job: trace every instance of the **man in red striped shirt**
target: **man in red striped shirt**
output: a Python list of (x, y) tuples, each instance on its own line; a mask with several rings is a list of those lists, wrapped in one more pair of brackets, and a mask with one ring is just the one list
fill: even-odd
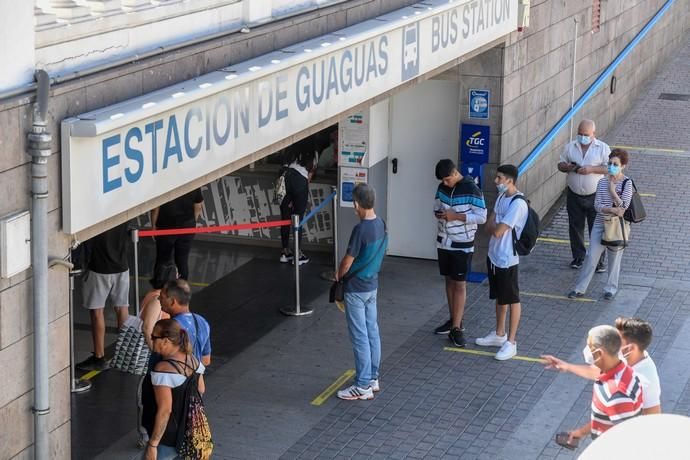
[(628, 419), (641, 414), (643, 398), (642, 387), (639, 379), (634, 370), (623, 361), (620, 356), (621, 340), (620, 335), (614, 326), (603, 325), (592, 328), (588, 333), (587, 344), (583, 350), (583, 356), (588, 364), (597, 366), (602, 372), (594, 383), (591, 410), (591, 421), (580, 428), (567, 433), (559, 433), (555, 439), (558, 444), (571, 449), (576, 448), (579, 440), (589, 433), (594, 439), (615, 425)]

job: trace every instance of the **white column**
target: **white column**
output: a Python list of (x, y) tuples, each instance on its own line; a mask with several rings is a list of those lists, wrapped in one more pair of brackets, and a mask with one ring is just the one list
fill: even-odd
[(55, 14), (58, 18), (65, 19), (75, 19), (85, 17), (90, 15), (90, 11), (88, 8), (78, 5), (74, 0), (49, 0), (46, 10), (51, 13)]
[(110, 13), (122, 10), (120, 0), (87, 0), (86, 4), (93, 12), (102, 14), (103, 13)]
[(151, 0), (121, 0), (121, 3), (123, 7), (132, 8), (139, 8), (145, 6), (147, 6), (151, 4)]
[(56, 16), (52, 14), (46, 13), (39, 7), (34, 7), (34, 13), (35, 27), (40, 28), (47, 25), (56, 23)]
[[(0, 71), (0, 89), (10, 89), (33, 82), (33, 75), (35, 68), (35, 58), (34, 5), (33, 1), (22, 1), (0, 0), (0, 44), (0, 62), (2, 62), (2, 71)], [(4, 132), (9, 128), (2, 126), (0, 130)]]
[(243, 18), (245, 23), (253, 23), (262, 21), (270, 18), (272, 13), (272, 0), (243, 0)]

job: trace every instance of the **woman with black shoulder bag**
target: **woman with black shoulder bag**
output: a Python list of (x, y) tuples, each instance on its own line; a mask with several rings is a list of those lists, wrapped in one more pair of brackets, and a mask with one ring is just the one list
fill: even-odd
[(628, 163), (629, 157), (628, 152), (622, 149), (614, 149), (609, 156), (608, 174), (598, 182), (594, 205), (597, 214), (590, 238), (590, 243), (583, 266), (582, 270), (574, 287), (568, 294), (569, 299), (583, 297), (595, 271), (597, 262), (604, 250), (608, 249), (609, 262), (608, 267), (608, 278), (604, 290), (604, 299), (611, 300), (617, 293), (622, 256), (630, 236), (629, 222), (623, 219), (626, 210), (630, 205), (633, 193), (633, 184), (623, 172)]

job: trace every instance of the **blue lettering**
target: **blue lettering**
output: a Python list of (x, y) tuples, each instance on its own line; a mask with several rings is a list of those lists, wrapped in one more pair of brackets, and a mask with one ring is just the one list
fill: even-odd
[(206, 133), (205, 137), (206, 141), (206, 151), (209, 151), (211, 146), (210, 147), (211, 139), (211, 127), (212, 119), (210, 115), (210, 109), (209, 104), (206, 104), (206, 112), (205, 123)]
[(467, 4), (466, 4), (463, 9), (463, 20), (462, 18), (463, 26), (462, 31), (463, 39), (467, 39), (469, 35), (470, 31), (469, 7)]
[(335, 57), (331, 57), (329, 62), (328, 83), (326, 97), (329, 100), (331, 91), (334, 90), (336, 95), (339, 95), (339, 91), (338, 80), (337, 75), (338, 75)]
[[(321, 60), (321, 72), (317, 74), (317, 65), (315, 62), (312, 66), (312, 73), (313, 77), (312, 82), (312, 94), (315, 105), (319, 104), (323, 101), (324, 95), (325, 84), (324, 80), (325, 76), (325, 64), (324, 60)], [(320, 90), (317, 95), (317, 85), (320, 81)]]
[(360, 86), (364, 83), (365, 75), (365, 57), (364, 55), (365, 51), (364, 46), (361, 49), (361, 57), (360, 54), (360, 47), (356, 47), (354, 57), (355, 79), (355, 85)]
[(388, 36), (382, 36), (379, 42), (379, 56), (380, 60), (379, 71), (380, 75), (385, 75), (387, 71), (388, 65), (388, 54), (387, 50), (388, 42)]
[(136, 182), (140, 179), (143, 172), (144, 164), (144, 160), (143, 153), (139, 150), (132, 147), (131, 142), (134, 137), (138, 142), (142, 142), (143, 138), (142, 131), (137, 127), (133, 127), (127, 133), (125, 139), (125, 156), (129, 159), (134, 161), (139, 165), (134, 173), (130, 167), (125, 168), (125, 178), (130, 183)]
[(287, 81), (287, 76), (283, 74), (277, 76), (276, 81), (276, 121), (288, 117), (288, 109), (286, 108), (281, 110), (280, 105), (281, 101), (287, 99), (287, 91), (284, 87), (284, 85)]
[[(296, 87), (297, 97), (297, 104), (298, 108), (301, 112), (310, 107), (311, 104), (309, 96), (309, 82), (310, 76), (308, 68), (304, 66), (298, 71)], [(303, 86), (302, 81), (303, 77), (307, 79), (307, 81)], [(301, 96), (305, 96), (303, 100)]]
[[(345, 50), (342, 55), (341, 59), (340, 78), (342, 87), (342, 91), (345, 93), (352, 89), (353, 74), (352, 67), (352, 54), (350, 50)], [(345, 62), (346, 60), (350, 62), (348, 64), (346, 67)]]
[(162, 129), (163, 127), (163, 120), (158, 120), (154, 122), (145, 125), (145, 133), (152, 135), (151, 143), (152, 167), (152, 174), (157, 174), (157, 130)]
[[(263, 81), (258, 84), (259, 97), (258, 124), (259, 128), (267, 125), (270, 121), (273, 109), (273, 95), (271, 89), (270, 83)], [(264, 114), (264, 100), (266, 97), (268, 100), (268, 105), (267, 109)]]
[(163, 169), (167, 169), (168, 163), (168, 159), (174, 155), (179, 163), (183, 162), (182, 152), (180, 146), (179, 134), (176, 122), (176, 116), (171, 114), (168, 124), (168, 129), (166, 139), (166, 144), (163, 162)]
[(121, 187), (122, 183), (120, 176), (110, 181), (108, 171), (112, 167), (117, 165), (120, 163), (120, 159), (119, 155), (111, 156), (108, 155), (108, 149), (113, 146), (120, 144), (120, 135), (118, 134), (102, 140), (102, 168), (103, 190), (104, 194)]
[(202, 142), (201, 136), (198, 137), (198, 141), (195, 146), (191, 146), (189, 137), (190, 133), (190, 122), (192, 117), (196, 117), (200, 122), (202, 119), (202, 114), (200, 108), (191, 108), (187, 113), (185, 118), (184, 131), (184, 136), (185, 150), (189, 158), (195, 158), (201, 150)]
[(234, 136), (236, 140), (239, 135), (239, 128), (238, 124), (241, 119), (245, 135), (249, 133), (249, 122), (250, 118), (249, 101), (249, 88), (245, 87), (242, 95), (239, 91), (234, 93)]
[(368, 61), (367, 72), (367, 76), (366, 78), (369, 82), (371, 73), (373, 72), (375, 78), (378, 76), (377, 71), (376, 59), (375, 48), (372, 42), (369, 45)]
[[(231, 126), (231, 110), (229, 100), (225, 97), (220, 97), (214, 109), (213, 122), (213, 134), (215, 142), (217, 146), (223, 146), (227, 141), (230, 134)], [(225, 123), (220, 126), (225, 128), (223, 133), (221, 134), (219, 130), (219, 110), (221, 107), (225, 109)]]

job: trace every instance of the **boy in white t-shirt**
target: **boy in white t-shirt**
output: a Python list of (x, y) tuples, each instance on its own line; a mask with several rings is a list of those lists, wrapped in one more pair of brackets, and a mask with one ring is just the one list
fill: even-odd
[[(620, 354), (622, 359), (633, 369), (640, 380), (642, 387), (642, 396), (643, 400), (642, 411), (644, 415), (661, 413), (661, 404), (660, 397), (661, 391), (659, 377), (655, 363), (646, 351), (652, 339), (652, 329), (650, 323), (639, 318), (632, 318), (618, 317), (614, 323), (621, 336), (622, 341)], [(590, 380), (595, 380), (599, 377), (600, 371), (596, 366), (572, 364), (550, 355), (542, 355), (546, 362), (546, 367), (568, 372)]]
[[(487, 263), (490, 292), (490, 299), (496, 299), (496, 330), (481, 338), (475, 339), (478, 346), (493, 346), (501, 348), (494, 357), (498, 360), (508, 360), (517, 354), (516, 334), (521, 314), (521, 306), (519, 296), (518, 273), (519, 257), (514, 247), (513, 230), (519, 240), (528, 217), (528, 206), (526, 200), (517, 197), (522, 194), (516, 187), (518, 169), (513, 165), (502, 165), (497, 168), (496, 176), (494, 180), (499, 194), (494, 206), (494, 210), (486, 221), (485, 229), (490, 235)], [(510, 309), (510, 325), (507, 332), (505, 326), (508, 309)]]

